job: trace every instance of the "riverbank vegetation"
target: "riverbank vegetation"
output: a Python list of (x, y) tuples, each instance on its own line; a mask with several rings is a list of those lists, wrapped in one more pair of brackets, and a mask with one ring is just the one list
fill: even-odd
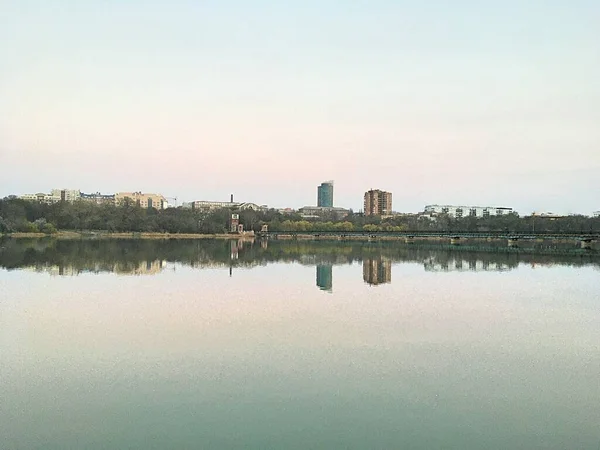
[[(14, 233), (19, 232), (52, 234), (60, 230), (83, 231), (103, 231), (111, 233), (141, 232), (154, 233), (222, 234), (227, 232), (231, 209), (226, 208), (211, 212), (180, 208), (169, 208), (164, 210), (146, 209), (128, 201), (119, 206), (111, 204), (96, 204), (82, 201), (46, 204), (13, 198), (0, 199), (0, 233)], [(267, 224), (270, 231), (320, 231), (347, 232), (356, 231), (377, 232), (424, 231), (544, 233), (600, 233), (600, 218), (577, 215), (555, 218), (532, 216), (519, 217), (515, 214), (484, 218), (467, 217), (457, 218), (441, 215), (434, 218), (416, 215), (401, 215), (385, 219), (352, 213), (340, 221), (332, 217), (309, 221), (296, 214), (283, 214), (274, 209), (262, 212), (249, 210), (239, 211), (240, 219), (246, 230), (260, 231), (262, 224)]]

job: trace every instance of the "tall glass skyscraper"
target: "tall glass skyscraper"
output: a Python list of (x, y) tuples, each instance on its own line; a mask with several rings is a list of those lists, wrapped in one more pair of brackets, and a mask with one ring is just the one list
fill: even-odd
[(333, 181), (322, 182), (318, 189), (318, 193), (317, 206), (322, 207), (333, 207)]

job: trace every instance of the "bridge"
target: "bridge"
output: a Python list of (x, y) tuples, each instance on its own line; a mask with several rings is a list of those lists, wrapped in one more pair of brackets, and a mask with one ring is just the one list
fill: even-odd
[(522, 233), (500, 232), (466, 232), (444, 231), (410, 232), (412, 231), (398, 232), (373, 231), (263, 231), (256, 234), (260, 237), (276, 239), (283, 238), (293, 238), (304, 237), (341, 239), (362, 238), (370, 240), (388, 238), (396, 238), (409, 243), (417, 239), (449, 239), (452, 244), (458, 245), (461, 239), (507, 240), (509, 246), (517, 246), (520, 240), (569, 240), (580, 242), (581, 248), (587, 249), (591, 247), (591, 243), (600, 240), (600, 233)]

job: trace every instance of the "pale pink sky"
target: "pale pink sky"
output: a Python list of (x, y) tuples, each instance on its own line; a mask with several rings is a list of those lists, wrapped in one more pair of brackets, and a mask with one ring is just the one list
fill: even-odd
[(600, 7), (594, 1), (506, 3), (492, 6), (464, 0), (451, 7), (440, 1), (436, 8), (406, 2), (382, 1), (359, 3), (350, 8), (342, 1), (316, 2), (283, 6), (262, 0), (250, 7), (242, 2), (106, 2), (52, 2), (13, 0), (0, 5), (0, 41), (11, 44), (0, 46), (0, 195), (45, 191), (57, 187), (106, 192), (141, 190), (186, 200), (227, 200), (232, 192), (238, 199), (280, 207), (316, 204), (316, 185), (325, 180), (335, 179), (335, 205), (361, 209), (363, 191), (376, 187), (394, 192), (394, 210), (418, 211), (427, 203), (485, 204), (515, 207), (521, 214), (536, 210), (589, 213), (600, 208), (600, 59), (598, 54)]

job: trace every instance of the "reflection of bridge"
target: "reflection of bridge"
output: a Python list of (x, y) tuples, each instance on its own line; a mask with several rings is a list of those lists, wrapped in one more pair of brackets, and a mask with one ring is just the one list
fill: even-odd
[(365, 231), (339, 232), (341, 231), (270, 231), (259, 234), (262, 236), (271, 238), (303, 236), (326, 237), (383, 237), (426, 238), (452, 238), (475, 239), (511, 239), (524, 240), (541, 239), (558, 240), (571, 239), (580, 241), (585, 240), (600, 240), (600, 233), (523, 233), (501, 232), (468, 232), (446, 231), (409, 232)]

